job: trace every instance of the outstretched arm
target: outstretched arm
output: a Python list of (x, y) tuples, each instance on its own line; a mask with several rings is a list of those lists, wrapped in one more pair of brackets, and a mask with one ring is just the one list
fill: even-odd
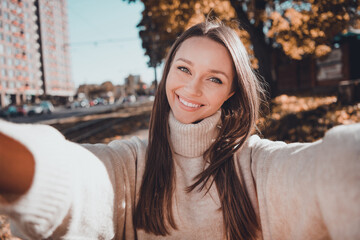
[(266, 140), (257, 140), (252, 149), (252, 164), (256, 186), (264, 238), (287, 239), (360, 239), (360, 186), (360, 124), (344, 126), (338, 126), (328, 131), (323, 139), (313, 143), (299, 143), (287, 144), (280, 142), (273, 142)]
[(43, 239), (51, 237), (56, 239), (61, 238), (68, 239), (77, 236), (92, 239), (113, 239), (115, 232), (115, 205), (115, 184), (113, 150), (105, 145), (98, 147), (97, 156), (79, 145), (68, 141), (54, 128), (44, 125), (16, 124), (0, 120), (0, 214), (8, 215), (13, 223), (12, 228), (14, 234), (25, 239)]
[(30, 188), (31, 184), (34, 174), (35, 163), (32, 155), (26, 147), (20, 143), (13, 139), (1, 133), (0, 134), (0, 167), (1, 171), (0, 178), (0, 194), (4, 196), (4, 197), (8, 194), (23, 194)]

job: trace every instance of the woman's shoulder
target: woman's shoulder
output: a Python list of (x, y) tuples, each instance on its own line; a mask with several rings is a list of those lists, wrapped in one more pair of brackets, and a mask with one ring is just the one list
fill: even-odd
[(287, 145), (285, 142), (281, 141), (275, 141), (263, 138), (262, 138), (258, 135), (254, 134), (247, 139), (242, 147), (238, 152), (238, 154), (243, 154), (244, 152), (253, 154), (256, 152), (267, 152), (269, 153), (282, 148), (286, 146)]
[(100, 159), (109, 158), (113, 161), (117, 162), (120, 161), (124, 162), (126, 165), (131, 164), (132, 165), (139, 161), (142, 161), (145, 157), (146, 150), (148, 145), (147, 140), (141, 139), (135, 136), (128, 139), (114, 140), (107, 144), (100, 143), (98, 144), (82, 144), (83, 148), (84, 147), (99, 157)]
[(352, 146), (358, 149), (360, 149), (360, 123), (355, 123), (357, 124), (341, 125), (334, 127), (328, 131), (326, 133), (324, 137), (324, 142), (328, 144), (334, 145), (334, 146), (339, 144), (343, 146), (347, 145), (348, 146)]
[(248, 161), (253, 172), (257, 172), (257, 170), (267, 171), (272, 168), (279, 168), (280, 166), (284, 166), (297, 168), (309, 161), (321, 161), (327, 155), (338, 156), (338, 158), (344, 158), (355, 159), (349, 155), (355, 155), (360, 153), (360, 124), (354, 124), (350, 125), (343, 125), (337, 126), (327, 131), (324, 137), (314, 142), (306, 143), (301, 143), (297, 142), (293, 143), (286, 143), (282, 141), (274, 141), (261, 138), (257, 135), (253, 135), (245, 142), (243, 146), (236, 154), (237, 160), (242, 164)]

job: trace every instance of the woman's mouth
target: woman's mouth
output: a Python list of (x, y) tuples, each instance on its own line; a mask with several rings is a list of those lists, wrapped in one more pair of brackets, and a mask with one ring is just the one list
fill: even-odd
[(193, 103), (186, 100), (178, 95), (178, 98), (181, 103), (187, 107), (194, 108), (198, 108), (202, 106), (201, 104)]

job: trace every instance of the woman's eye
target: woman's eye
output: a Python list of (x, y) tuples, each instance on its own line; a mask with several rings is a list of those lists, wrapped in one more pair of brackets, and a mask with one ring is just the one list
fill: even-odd
[(186, 73), (190, 73), (190, 71), (185, 67), (180, 66), (179, 68), (178, 66), (178, 69)]
[(218, 84), (222, 84), (222, 81), (218, 78), (213, 77), (209, 79), (211, 80), (209, 81), (211, 81)]

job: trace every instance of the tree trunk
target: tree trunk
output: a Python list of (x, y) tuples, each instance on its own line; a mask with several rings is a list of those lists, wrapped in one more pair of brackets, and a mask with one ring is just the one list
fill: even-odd
[[(261, 22), (256, 26), (249, 21), (247, 13), (243, 9), (241, 5), (240, 1), (234, 0), (230, 0), (230, 1), (236, 12), (241, 25), (249, 34), (254, 50), (254, 54), (257, 59), (259, 63), (259, 67), (258, 71), (260, 75), (264, 78), (265, 81), (269, 86), (270, 97), (276, 96), (277, 89), (276, 87), (276, 83), (273, 78), (272, 73), (272, 63), (271, 59), (272, 55), (272, 48), (270, 44), (265, 41), (265, 35), (263, 31), (263, 23)], [(264, 3), (259, 5), (265, 6), (265, 1), (259, 1)]]
[(157, 75), (157, 69), (156, 65), (152, 68), (154, 68), (154, 76), (155, 80), (154, 78), (155, 84), (155, 93), (156, 91), (158, 86)]

